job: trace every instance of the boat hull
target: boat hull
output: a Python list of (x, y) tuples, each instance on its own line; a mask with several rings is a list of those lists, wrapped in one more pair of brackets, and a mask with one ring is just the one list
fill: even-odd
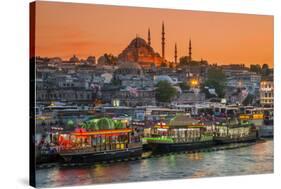
[(249, 142), (253, 142), (257, 140), (257, 138), (256, 134), (251, 134), (253, 135), (243, 136), (245, 137), (234, 138), (228, 137), (230, 136), (224, 137), (214, 137), (214, 140), (215, 144), (223, 144), (238, 143)]
[(273, 125), (264, 125), (259, 127), (258, 126), (259, 136), (260, 137), (269, 137), (269, 138), (273, 137), (273, 132), (274, 134), (273, 129)]
[(101, 152), (83, 153), (61, 153), (60, 155), (62, 158), (64, 163), (90, 163), (106, 161), (119, 160), (133, 158), (141, 157), (142, 152), (142, 148), (141, 146), (139, 147), (132, 148), (121, 150), (105, 151)]
[(152, 150), (154, 152), (161, 153), (165, 153), (183, 151), (187, 151), (198, 150), (200, 149), (212, 147), (215, 144), (214, 141), (199, 141), (197, 142), (179, 143), (148, 143), (148, 145)]

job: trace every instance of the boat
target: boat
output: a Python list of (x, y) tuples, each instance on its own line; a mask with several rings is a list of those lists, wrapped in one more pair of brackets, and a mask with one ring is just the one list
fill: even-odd
[(79, 163), (89, 163), (107, 161), (135, 158), (140, 157), (142, 153), (142, 145), (138, 136), (136, 136), (132, 128), (128, 127), (127, 123), (125, 124), (120, 120), (115, 120), (108, 118), (102, 117), (104, 118), (93, 119), (89, 120), (83, 124), (80, 128), (75, 129), (75, 131), (63, 136), (59, 139), (62, 149), (58, 152), (64, 162)]
[(273, 116), (273, 108), (269, 108), (265, 110), (264, 111), (264, 115), (263, 124), (260, 128), (261, 137), (273, 137), (274, 133), (273, 124), (274, 123)]
[(253, 109), (249, 109), (245, 111), (247, 112), (246, 114), (242, 114), (239, 116), (241, 120), (248, 121), (254, 124), (255, 125), (258, 132), (259, 137), (263, 138), (264, 137), (273, 137), (273, 108), (255, 108)]
[(258, 138), (258, 131), (254, 125), (254, 124), (248, 121), (239, 120), (234, 118), (227, 118), (227, 120), (223, 122), (217, 123), (215, 126), (215, 131), (214, 142), (217, 144), (242, 143), (243, 142), (253, 142), (257, 140)]
[(196, 120), (186, 115), (177, 115), (167, 123), (162, 122), (158, 123), (152, 128), (150, 130), (150, 136), (143, 139), (147, 142), (146, 143), (153, 152), (161, 153), (165, 153), (181, 151), (188, 151), (211, 147), (214, 144), (212, 131), (205, 125), (198, 120)]

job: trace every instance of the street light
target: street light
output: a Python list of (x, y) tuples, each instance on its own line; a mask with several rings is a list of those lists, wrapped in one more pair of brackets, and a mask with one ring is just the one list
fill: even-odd
[(194, 87), (198, 86), (199, 82), (197, 79), (192, 79), (191, 82), (191, 86)]

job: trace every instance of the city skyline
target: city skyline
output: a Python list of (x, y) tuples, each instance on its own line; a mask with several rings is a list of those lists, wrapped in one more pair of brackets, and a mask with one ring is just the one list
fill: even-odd
[(189, 39), (192, 39), (192, 55), (193, 59), (198, 60), (202, 59), (206, 60), (211, 64), (215, 63), (222, 64), (243, 64), (247, 65), (254, 64), (267, 64), (273, 68), (273, 16), (267, 16), (252, 15), (240, 14), (218, 13), (164, 9), (111, 6), (97, 5), (47, 2), (37, 2), (35, 43), (37, 56), (60, 57), (64, 59), (69, 59), (74, 54), (81, 58), (86, 58), (91, 55), (97, 58), (106, 53), (111, 53), (117, 57), (133, 38), (137, 35), (143, 38), (147, 41), (148, 29), (150, 29), (151, 45), (155, 51), (161, 54), (161, 26), (163, 21), (165, 24), (165, 54), (168, 61), (174, 61), (174, 50), (175, 42), (177, 45), (177, 54), (179, 58), (183, 56), (188, 56), (188, 51)]

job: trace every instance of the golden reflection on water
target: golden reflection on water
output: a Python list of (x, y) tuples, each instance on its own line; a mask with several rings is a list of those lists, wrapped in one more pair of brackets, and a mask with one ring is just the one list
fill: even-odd
[(203, 153), (191, 153), (193, 154), (188, 154), (187, 157), (187, 159), (195, 161), (202, 160), (204, 158)]

